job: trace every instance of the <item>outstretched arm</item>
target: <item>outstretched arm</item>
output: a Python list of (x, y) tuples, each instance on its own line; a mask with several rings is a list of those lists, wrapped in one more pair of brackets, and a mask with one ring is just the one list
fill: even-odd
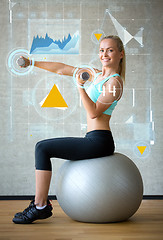
[[(20, 67), (25, 68), (29, 66), (30, 65), (34, 65), (34, 66), (48, 71), (53, 72), (57, 74), (71, 76), (73, 76), (73, 74), (76, 68), (73, 66), (68, 65), (60, 62), (55, 62), (39, 61), (34, 61), (34, 63), (30, 60), (22, 56), (19, 58), (24, 60), (24, 61), (23, 65), (19, 65)], [(94, 69), (96, 73), (101, 72), (100, 70), (94, 68)]]
[(75, 69), (75, 67), (58, 62), (49, 62), (39, 61), (35, 61), (34, 66), (35, 66), (42, 69), (52, 72), (56, 73), (57, 74), (64, 75), (73, 76), (73, 73)]
[[(34, 66), (48, 71), (53, 72), (57, 74), (64, 75), (73, 76), (73, 75), (75, 68), (75, 67), (58, 62), (53, 62), (39, 61), (35, 61), (34, 64)], [(20, 67), (26, 67), (24, 68), (28, 67), (28, 66), (33, 64), (32, 61), (22, 56), (19, 58), (22, 58), (24, 60), (24, 64)]]
[[(39, 61), (35, 61), (34, 66), (35, 66), (42, 69), (48, 70), (48, 71), (63, 75), (73, 76), (73, 74), (76, 68), (72, 66), (62, 63), (58, 62), (49, 62)], [(94, 68), (94, 69), (96, 73), (101, 72), (100, 70)]]

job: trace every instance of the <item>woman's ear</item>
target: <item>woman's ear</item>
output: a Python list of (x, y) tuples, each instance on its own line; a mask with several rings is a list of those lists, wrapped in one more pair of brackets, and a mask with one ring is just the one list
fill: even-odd
[(124, 52), (123, 49), (120, 53), (120, 58), (121, 60), (124, 56)]

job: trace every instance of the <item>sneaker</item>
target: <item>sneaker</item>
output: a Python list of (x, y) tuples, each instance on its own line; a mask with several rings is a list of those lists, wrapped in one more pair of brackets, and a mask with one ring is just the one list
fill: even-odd
[[(36, 205), (34, 204), (35, 200), (32, 200), (29, 206), (30, 207), (28, 207), (22, 212), (20, 212), (16, 213), (14, 217), (16, 217), (16, 218), (23, 214), (24, 214), (30, 210), (28, 209)], [(47, 204), (50, 208), (52, 212), (53, 207), (52, 209), (52, 205), (48, 199), (47, 202)]]
[(13, 219), (13, 222), (19, 224), (27, 224), (31, 223), (36, 220), (40, 219), (44, 219), (48, 218), (52, 216), (52, 209), (53, 209), (51, 204), (49, 200), (47, 202), (47, 206), (43, 209), (41, 210), (37, 209), (35, 204), (34, 203), (34, 199), (30, 204), (28, 208), (27, 208), (22, 212), (16, 213)]

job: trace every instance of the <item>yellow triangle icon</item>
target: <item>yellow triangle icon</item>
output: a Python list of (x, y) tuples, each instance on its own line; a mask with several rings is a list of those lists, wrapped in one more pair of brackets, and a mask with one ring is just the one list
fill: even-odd
[(137, 146), (137, 147), (139, 150), (141, 154), (143, 154), (146, 148), (146, 146)]
[(67, 108), (68, 106), (63, 98), (56, 85), (54, 83), (54, 85), (50, 92), (43, 103), (41, 107), (48, 107), (63, 108)]
[(100, 37), (101, 39), (102, 34), (96, 33), (94, 33), (95, 36), (98, 41), (99, 41)]

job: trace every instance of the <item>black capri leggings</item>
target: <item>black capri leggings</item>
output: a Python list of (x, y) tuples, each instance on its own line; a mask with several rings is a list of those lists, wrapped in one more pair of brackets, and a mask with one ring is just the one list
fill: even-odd
[(86, 133), (85, 137), (72, 137), (54, 138), (41, 141), (36, 144), (35, 151), (35, 166), (37, 170), (47, 170), (51, 171), (51, 168), (52, 170), (50, 158), (59, 158), (69, 160), (81, 160), (101, 157), (108, 156), (113, 154), (115, 149), (114, 142), (111, 131), (107, 130), (96, 130)]

